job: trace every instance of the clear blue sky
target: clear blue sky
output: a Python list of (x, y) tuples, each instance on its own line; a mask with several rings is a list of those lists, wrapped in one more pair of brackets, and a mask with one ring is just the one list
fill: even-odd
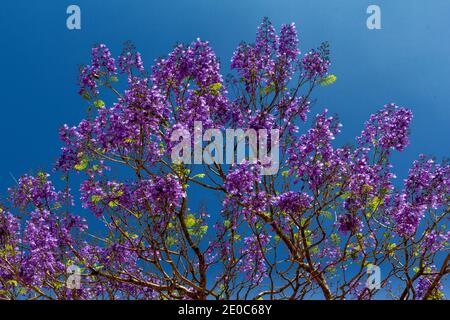
[[(0, 5), (0, 22), (2, 42), (0, 53), (1, 69), (1, 109), (0, 136), (2, 140), (2, 153), (0, 159), (0, 190), (4, 190), (12, 181), (9, 172), (17, 176), (32, 169), (48, 169), (59, 153), (57, 130), (63, 123), (76, 124), (84, 115), (85, 105), (76, 92), (77, 67), (81, 64), (89, 62), (90, 48), (95, 43), (104, 42), (118, 55), (125, 40), (132, 40), (142, 53), (148, 68), (154, 59), (168, 53), (177, 41), (188, 42), (198, 37), (209, 40), (221, 60), (224, 72), (228, 71), (230, 55), (241, 40), (253, 41), (255, 30), (263, 16), (269, 16), (276, 26), (295, 21), (300, 34), (302, 52), (319, 45), (322, 40), (330, 41), (332, 48), (333, 72), (339, 77), (336, 84), (318, 92), (317, 110), (327, 107), (334, 113), (338, 113), (344, 125), (342, 135), (337, 142), (351, 142), (369, 115), (386, 103), (392, 102), (411, 108), (414, 113), (410, 146), (404, 153), (394, 155), (394, 164), (400, 178), (404, 177), (410, 164), (420, 152), (433, 154), (439, 157), (449, 156), (450, 118), (450, 1), (442, 0), (374, 1), (355, 0), (349, 1), (254, 0), (238, 1), (217, 0), (167, 1), (91, 1), (17, 1), (3, 1)], [(66, 9), (69, 4), (80, 5), (82, 13), (82, 31), (69, 31), (66, 27)], [(382, 11), (382, 30), (367, 30), (366, 25), (366, 9), (369, 4), (378, 4)]]
[[(283, 23), (295, 22), (299, 31), (302, 53), (328, 40), (332, 49), (332, 72), (338, 76), (337, 84), (317, 91), (317, 111), (326, 107), (333, 113), (338, 113), (344, 126), (338, 143), (353, 142), (369, 115), (387, 103), (392, 102), (411, 108), (414, 114), (411, 135), (411, 144), (407, 150), (393, 157), (394, 169), (400, 180), (406, 176), (408, 168), (419, 153), (433, 154), (440, 158), (449, 156), (450, 118), (450, 0), (388, 0), (305, 1), (297, 0), (249, 0), (242, 1), (219, 0), (163, 1), (125, 0), (95, 1), (91, 0), (55, 1), (32, 1), (16, 0), (0, 2), (1, 60), (1, 102), (0, 135), (2, 147), (0, 162), (0, 195), (5, 196), (7, 187), (13, 184), (10, 172), (15, 176), (38, 169), (50, 170), (58, 155), (60, 146), (57, 130), (63, 123), (76, 124), (85, 114), (85, 104), (77, 94), (77, 71), (80, 64), (89, 63), (91, 45), (102, 42), (109, 46), (114, 54), (119, 54), (125, 41), (131, 40), (142, 53), (146, 67), (150, 67), (154, 59), (167, 54), (176, 42), (190, 42), (198, 37), (209, 41), (221, 60), (224, 73), (228, 72), (230, 56), (241, 40), (252, 41), (258, 24), (267, 15), (277, 28)], [(66, 7), (71, 4), (80, 5), (82, 14), (82, 31), (71, 31), (66, 28)], [(366, 9), (369, 4), (378, 4), (382, 11), (382, 30), (367, 30), (366, 25)]]

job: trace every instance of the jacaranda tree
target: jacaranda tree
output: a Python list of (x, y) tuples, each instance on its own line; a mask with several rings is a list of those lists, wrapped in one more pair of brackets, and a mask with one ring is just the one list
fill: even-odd
[[(332, 141), (342, 126), (326, 109), (307, 121), (316, 88), (332, 84), (337, 78), (328, 71), (331, 64), (327, 42), (305, 54), (300, 54), (295, 24), (282, 25), (279, 35), (267, 18), (258, 28), (255, 44), (241, 43), (232, 56), (230, 76), (223, 79), (219, 62), (209, 44), (198, 39), (189, 45), (178, 44), (167, 57), (157, 60), (151, 69), (145, 69), (139, 53), (129, 44), (116, 60), (104, 44), (92, 48), (92, 63), (80, 69), (80, 94), (89, 104), (87, 117), (74, 127), (65, 125), (60, 131), (63, 147), (53, 175), (62, 177), (62, 181), (52, 183), (46, 172), (22, 176), (9, 191), (9, 200), (0, 207), (0, 298), (9, 299), (363, 299), (384, 298), (407, 299), (443, 299), (446, 276), (449, 272), (448, 233), (445, 225), (449, 218), (450, 184), (450, 164), (423, 155), (413, 163), (405, 182), (396, 184), (390, 161), (391, 154), (406, 149), (412, 112), (390, 103), (371, 116), (353, 144), (339, 147)], [(263, 163), (247, 161), (231, 165), (213, 162), (198, 165), (172, 162), (171, 153), (176, 143), (170, 138), (175, 129), (193, 130), (194, 122), (201, 122), (204, 128), (279, 129), (280, 169), (273, 175), (260, 175)], [(381, 272), (379, 287), (367, 285), (367, 269), (376, 266)], [(80, 190), (71, 195), (71, 189)]]

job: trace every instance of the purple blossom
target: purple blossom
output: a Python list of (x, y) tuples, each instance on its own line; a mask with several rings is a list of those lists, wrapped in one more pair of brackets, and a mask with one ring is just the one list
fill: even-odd
[(241, 196), (250, 193), (254, 192), (255, 183), (259, 182), (261, 178), (260, 173), (260, 165), (256, 164), (252, 164), (245, 160), (242, 164), (234, 164), (227, 175), (227, 177), (224, 186), (227, 192), (232, 196)]
[[(435, 279), (435, 275), (422, 275), (419, 279), (417, 283), (415, 288), (416, 294), (416, 298), (419, 299), (425, 299), (425, 293), (426, 295), (429, 290)], [(443, 287), (441, 283), (437, 283), (439, 284), (433, 289), (431, 295), (427, 298), (430, 299), (434, 299), (438, 300), (445, 299), (445, 297), (442, 291)], [(432, 271), (435, 268), (431, 268)]]
[(91, 65), (88, 65), (83, 68), (80, 73), (79, 80), (80, 89), (79, 94), (89, 99), (94, 96), (98, 95), (98, 87), (97, 80), (101, 78), (109, 80), (111, 77), (116, 75), (116, 67), (115, 60), (112, 56), (108, 48), (104, 44), (100, 44), (92, 49), (92, 61)]
[(120, 72), (126, 74), (131, 75), (134, 67), (138, 72), (144, 72), (144, 67), (141, 55), (130, 43), (124, 49), (119, 57), (118, 61), (118, 65)]
[(244, 238), (244, 245), (241, 251), (242, 259), (240, 262), (239, 268), (242, 272), (246, 274), (246, 278), (251, 280), (258, 284), (267, 276), (267, 266), (264, 258), (266, 249), (266, 247), (270, 241), (270, 236), (260, 234), (257, 236), (252, 236)]
[(295, 22), (290, 24), (286, 24), (281, 27), (279, 44), (278, 53), (283, 59), (286, 59), (286, 63), (290, 63), (296, 60), (298, 55), (300, 54), (300, 50), (298, 48), (298, 44), (299, 42), (295, 26)]
[(396, 106), (397, 105), (391, 103), (384, 106), (384, 108), (373, 115), (370, 118), (365, 124), (365, 128), (358, 140), (360, 145), (367, 143), (377, 146), (379, 145), (383, 150), (389, 151), (390, 149), (394, 149), (398, 151), (403, 151), (405, 147), (409, 144), (408, 133), (409, 135), (409, 125), (412, 118), (412, 114), (410, 110)]
[(295, 24), (282, 25), (279, 38), (277, 35), (274, 27), (268, 19), (264, 18), (257, 32), (255, 44), (241, 43), (235, 51), (231, 60), (231, 69), (235, 69), (241, 78), (245, 79), (247, 92), (254, 89), (254, 83), (258, 81), (264, 81), (268, 86), (275, 80), (283, 83), (288, 80), (294, 71), (293, 66), (299, 53), (297, 31), (296, 33)]
[(433, 160), (428, 158), (424, 155), (420, 155), (420, 159), (415, 161), (409, 171), (409, 176), (404, 180), (405, 187), (408, 197), (412, 198), (415, 205), (425, 205), (430, 208), (436, 209), (444, 204), (448, 201), (448, 196), (450, 193), (450, 167), (447, 163), (439, 164)]
[(341, 150), (334, 150), (331, 143), (334, 139), (336, 134), (340, 132), (341, 124), (337, 122), (334, 118), (327, 115), (327, 110), (321, 114), (316, 115), (315, 125), (305, 134), (301, 136), (289, 146), (287, 151), (288, 155), (288, 163), (291, 167), (291, 173), (295, 173), (300, 179), (307, 179), (311, 189), (315, 189), (320, 185), (324, 183), (327, 176), (327, 172), (333, 171), (337, 167), (341, 166), (343, 158), (340, 158), (346, 154)]
[(302, 59), (303, 75), (309, 79), (312, 79), (318, 77), (322, 78), (328, 71), (330, 64), (329, 60), (323, 58), (319, 52), (313, 50), (304, 55)]
[(439, 232), (435, 230), (431, 230), (430, 232), (426, 233), (424, 242), (425, 246), (425, 248), (429, 250), (433, 253), (437, 252), (439, 250), (445, 246), (448, 242), (450, 238), (450, 232)]
[(344, 234), (349, 233), (353, 234), (359, 230), (362, 226), (362, 223), (359, 218), (352, 214), (343, 214), (338, 217), (337, 226), (338, 224), (338, 230)]
[(420, 222), (424, 215), (425, 207), (423, 206), (416, 206), (411, 204), (407, 202), (405, 194), (397, 195), (394, 201), (395, 204), (390, 213), (394, 220), (396, 225), (396, 230), (398, 234), (402, 236), (409, 237), (413, 235), (416, 231), (418, 227)]
[(313, 202), (313, 198), (305, 193), (289, 191), (278, 196), (275, 200), (275, 205), (283, 211), (293, 214), (301, 214), (306, 210), (311, 207), (311, 203)]
[(18, 185), (16, 188), (10, 189), (10, 198), (16, 207), (24, 208), (31, 204), (37, 207), (41, 207), (46, 204), (50, 202), (58, 200), (61, 195), (56, 192), (52, 182), (48, 180), (49, 175), (44, 173), (39, 173), (36, 177), (27, 175), (20, 177), (18, 181)]

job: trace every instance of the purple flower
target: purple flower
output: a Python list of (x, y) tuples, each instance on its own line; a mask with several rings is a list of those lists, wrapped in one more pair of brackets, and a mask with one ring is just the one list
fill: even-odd
[(296, 33), (295, 24), (283, 25), (279, 37), (277, 35), (275, 29), (270, 21), (265, 17), (257, 32), (255, 44), (241, 43), (235, 51), (231, 60), (231, 69), (235, 69), (241, 78), (245, 79), (247, 92), (253, 90), (256, 82), (263, 81), (269, 86), (275, 81), (283, 83), (290, 79), (290, 77), (294, 71), (294, 63), (297, 59), (299, 53), (297, 31)]
[(450, 232), (439, 232), (435, 230), (431, 230), (430, 232), (426, 233), (424, 242), (425, 246), (425, 248), (429, 250), (432, 254), (438, 251), (445, 246), (445, 244), (449, 241), (450, 237)]
[(410, 110), (396, 106), (395, 104), (389, 104), (384, 106), (384, 108), (370, 117), (369, 121), (365, 122), (365, 128), (358, 140), (360, 145), (367, 143), (377, 146), (379, 145), (382, 149), (387, 151), (391, 149), (394, 149), (398, 151), (403, 151), (405, 147), (409, 144), (408, 133), (409, 135), (409, 125), (412, 118), (412, 114)]
[(124, 49), (119, 57), (118, 62), (118, 66), (121, 73), (125, 73), (131, 76), (134, 67), (138, 72), (144, 72), (144, 67), (141, 55), (130, 43)]
[(312, 79), (317, 77), (321, 77), (325, 76), (328, 71), (330, 64), (329, 60), (323, 58), (319, 52), (313, 50), (304, 55), (302, 59), (303, 72), (303, 76), (307, 77), (308, 79)]
[(398, 234), (402, 236), (409, 237), (413, 235), (416, 231), (420, 222), (424, 215), (425, 207), (423, 206), (416, 206), (411, 204), (407, 202), (407, 198), (405, 194), (400, 194), (402, 195), (397, 195), (394, 201), (395, 203), (394, 207), (391, 210), (390, 214), (393, 218), (396, 224), (396, 230)]
[(98, 86), (97, 82), (100, 78), (105, 79), (108, 81), (111, 77), (116, 75), (116, 67), (115, 60), (112, 56), (108, 48), (104, 44), (100, 44), (92, 49), (92, 61), (91, 65), (88, 65), (83, 68), (82, 69), (79, 76), (80, 95), (81, 95), (88, 99), (92, 98), (94, 96), (98, 95)]
[(305, 134), (296, 139), (289, 147), (287, 151), (288, 157), (287, 163), (291, 166), (291, 173), (295, 173), (299, 179), (306, 179), (311, 189), (315, 189), (324, 183), (328, 173), (342, 166), (342, 157), (347, 155), (341, 150), (334, 150), (331, 143), (334, 139), (336, 134), (340, 132), (341, 124), (337, 122), (335, 118), (327, 116), (327, 109), (321, 114), (316, 115), (315, 125)]
[[(435, 279), (435, 275), (422, 275), (419, 279), (417, 283), (415, 288), (416, 294), (416, 298), (419, 299), (424, 299)], [(439, 284), (433, 289), (431, 293), (428, 297), (428, 299), (436, 300), (440, 300), (445, 299), (445, 297), (442, 291), (443, 287), (441, 283), (437, 283)], [(432, 267), (431, 270), (432, 271), (436, 268)]]
[(227, 175), (227, 177), (224, 186), (226, 190), (230, 195), (235, 196), (242, 196), (246, 194), (251, 193), (254, 191), (255, 184), (261, 180), (260, 172), (261, 168), (259, 164), (252, 164), (245, 160), (242, 164), (234, 164)]
[(338, 217), (338, 221), (337, 222), (339, 231), (345, 234), (349, 232), (349, 233), (353, 234), (359, 230), (362, 226), (362, 222), (359, 219), (359, 218), (352, 214), (343, 214)]
[(313, 202), (313, 198), (305, 193), (289, 191), (278, 196), (275, 200), (275, 205), (283, 211), (293, 214), (301, 214), (306, 210), (311, 207), (311, 203)]
[(299, 42), (295, 26), (295, 22), (290, 24), (286, 24), (281, 27), (279, 44), (278, 53), (283, 59), (286, 59), (286, 63), (288, 64), (291, 62), (296, 60), (300, 52), (298, 48), (298, 44)]
[(439, 164), (433, 160), (428, 158), (424, 155), (420, 155), (420, 159), (415, 161), (409, 171), (409, 176), (404, 180), (406, 190), (408, 197), (412, 198), (415, 205), (425, 205), (430, 208), (436, 209), (446, 203), (448, 196), (450, 193), (450, 167), (447, 163)]
[(264, 258), (265, 256), (266, 247), (270, 241), (270, 236), (260, 234), (257, 236), (252, 236), (244, 238), (244, 245), (241, 251), (242, 258), (239, 264), (239, 268), (246, 276), (247, 280), (251, 280), (258, 284), (267, 276), (267, 266)]

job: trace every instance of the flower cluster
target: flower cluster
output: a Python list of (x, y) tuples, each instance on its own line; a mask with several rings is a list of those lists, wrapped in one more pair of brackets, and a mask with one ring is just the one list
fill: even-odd
[(394, 149), (398, 151), (403, 151), (404, 149), (409, 143), (408, 135), (409, 131), (409, 127), (412, 117), (412, 112), (408, 109), (399, 107), (392, 103), (384, 106), (384, 108), (370, 117), (369, 121), (365, 122), (365, 127), (361, 135), (358, 139), (359, 144), (367, 143), (379, 146), (384, 150)]
[(194, 121), (202, 121), (204, 127), (212, 127), (216, 122), (220, 124), (227, 121), (229, 112), (228, 107), (228, 101), (226, 97), (227, 91), (223, 84), (222, 76), (220, 73), (220, 64), (212, 49), (209, 47), (209, 43), (197, 39), (188, 46), (181, 44), (176, 46), (167, 58), (160, 59), (153, 68), (153, 73), (151, 78), (154, 84), (161, 90), (164, 95), (173, 95), (173, 98), (178, 108), (176, 121), (185, 125), (189, 128), (193, 126)]
[(307, 133), (301, 136), (291, 145), (287, 151), (288, 155), (288, 163), (291, 167), (291, 173), (296, 174), (299, 179), (307, 179), (311, 189), (314, 189), (323, 184), (326, 180), (328, 173), (341, 165), (342, 159), (345, 155), (342, 151), (334, 149), (331, 143), (334, 139), (336, 134), (340, 132), (341, 124), (337, 122), (335, 118), (327, 115), (327, 109), (323, 113), (316, 116), (314, 127), (310, 129)]
[(121, 73), (125, 73), (131, 75), (132, 73), (133, 68), (134, 68), (139, 72), (144, 72), (144, 67), (142, 59), (140, 52), (136, 51), (134, 47), (130, 44), (122, 51), (122, 53), (119, 57), (118, 62), (118, 66)]
[(10, 189), (10, 198), (12, 203), (17, 207), (25, 208), (30, 205), (37, 207), (41, 207), (46, 204), (58, 200), (60, 195), (56, 192), (52, 182), (48, 180), (49, 175), (41, 172), (36, 176), (25, 175), (19, 178), (17, 187)]
[(281, 211), (287, 212), (293, 214), (300, 214), (306, 210), (311, 207), (311, 203), (313, 202), (313, 198), (305, 193), (290, 191), (282, 194), (278, 196), (275, 200), (275, 206), (279, 207)]
[(153, 210), (153, 214), (159, 214), (163, 212), (171, 212), (181, 204), (181, 200), (185, 197), (185, 193), (178, 179), (171, 175), (164, 177), (155, 177), (155, 179), (141, 181), (138, 185), (134, 195), (140, 205), (144, 208), (148, 204)]
[(260, 235), (247, 237), (244, 240), (244, 246), (241, 251), (242, 258), (240, 261), (239, 269), (246, 275), (247, 279), (251, 279), (253, 281), (258, 284), (262, 281), (264, 277), (267, 277), (267, 266), (265, 260), (265, 251), (267, 250), (266, 246), (270, 243), (270, 236), (263, 234), (258, 234)]
[(259, 164), (253, 164), (248, 161), (244, 161), (243, 163), (239, 164), (234, 164), (227, 175), (226, 180), (224, 186), (227, 192), (231, 196), (244, 196), (254, 192), (255, 188), (255, 184), (259, 183), (261, 179), (260, 173), (261, 167)]
[(433, 253), (436, 252), (441, 249), (447, 244), (448, 246), (448, 242), (450, 239), (450, 232), (441, 232), (434, 230), (432, 230), (426, 234), (424, 244), (425, 244), (425, 248), (429, 250)]
[(345, 234), (349, 232), (349, 233), (353, 233), (352, 234), (356, 232), (362, 227), (362, 223), (357, 216), (350, 214), (343, 214), (338, 217), (337, 225), (338, 223), (338, 230)]
[(394, 202), (396, 203), (393, 207), (391, 213), (390, 213), (394, 220), (396, 224), (396, 229), (397, 233), (401, 235), (406, 237), (411, 236), (415, 233), (419, 225), (419, 224), (425, 213), (425, 206), (414, 206), (408, 202), (405, 194), (401, 194), (396, 196)]
[(313, 50), (305, 54), (303, 58), (302, 57), (303, 75), (310, 79), (312, 79), (317, 77), (321, 78), (326, 75), (330, 66), (330, 61), (322, 56), (319, 52)]
[(294, 71), (295, 63), (299, 54), (298, 43), (298, 39), (295, 24), (284, 25), (281, 27), (280, 36), (277, 36), (275, 29), (269, 20), (265, 18), (259, 27), (257, 32), (255, 44), (242, 43), (234, 53), (231, 62), (231, 68), (237, 70), (238, 74), (246, 81), (246, 89), (249, 91), (253, 90), (255, 83), (262, 81), (269, 85), (275, 81), (284, 81), (288, 80)]
[(108, 80), (112, 77), (116, 75), (117, 69), (116, 65), (115, 60), (112, 56), (109, 50), (104, 44), (100, 44), (92, 49), (92, 61), (91, 65), (87, 65), (81, 70), (79, 80), (80, 89), (79, 94), (88, 99), (96, 95), (99, 93), (97, 89), (97, 80), (101, 79), (106, 79)]
[[(426, 294), (428, 294), (428, 299), (435, 300), (440, 300), (444, 298), (444, 296), (443, 291), (442, 293), (443, 288), (442, 284), (438, 284), (437, 286), (432, 289), (431, 288), (433, 284), (435, 277), (436, 276), (430, 275), (424, 275), (419, 278), (415, 288), (417, 299), (424, 299)], [(428, 292), (431, 289), (431, 293), (429, 295)]]
[(432, 159), (427, 159), (426, 155), (420, 155), (420, 159), (415, 161), (409, 171), (409, 175), (405, 181), (405, 187), (408, 197), (413, 199), (413, 205), (426, 205), (427, 207), (435, 209), (447, 203), (450, 192), (450, 165), (446, 163), (441, 164), (437, 163)]

